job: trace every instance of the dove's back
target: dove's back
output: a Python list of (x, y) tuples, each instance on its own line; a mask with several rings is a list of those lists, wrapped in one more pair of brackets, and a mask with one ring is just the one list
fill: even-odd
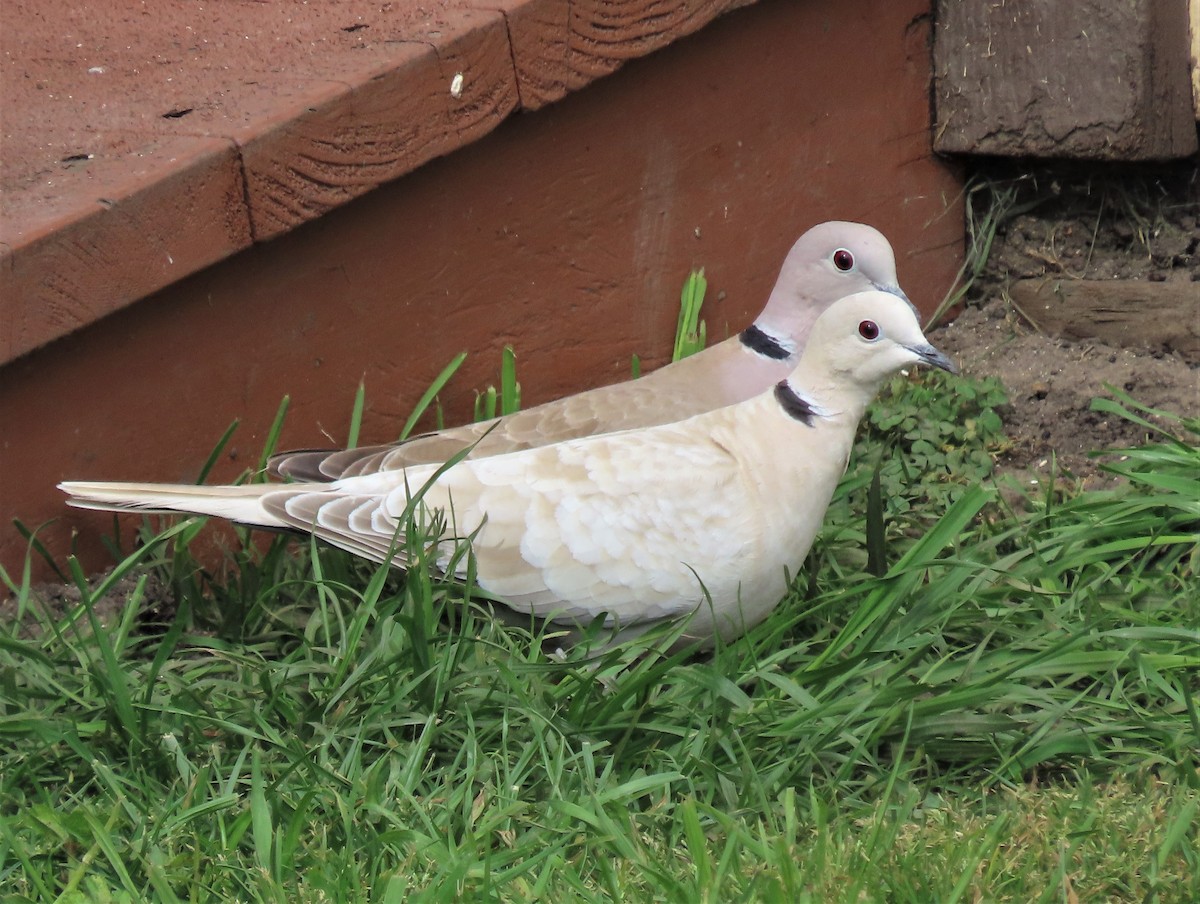
[(814, 322), (837, 299), (866, 290), (882, 290), (906, 299), (897, 282), (893, 250), (883, 234), (864, 224), (837, 221), (820, 224), (807, 231), (791, 248), (767, 303), (753, 325), (738, 335), (635, 380), (600, 387), (490, 421), (442, 430), (395, 444), (366, 446), (351, 450), (304, 450), (279, 454), (269, 463), (272, 474), (302, 481), (326, 481), (446, 460), (472, 445), (471, 458), (503, 454), (587, 436), (670, 423), (749, 399), (788, 376), (796, 366)]

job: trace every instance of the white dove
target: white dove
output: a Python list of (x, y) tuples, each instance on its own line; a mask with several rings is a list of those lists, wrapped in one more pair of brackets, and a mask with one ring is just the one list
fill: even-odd
[(315, 483), (207, 486), (69, 482), (60, 485), (75, 506), (107, 510), (180, 511), (221, 517), (251, 525), (300, 530), (370, 560), (405, 566), (401, 518), (410, 500), (423, 489), (417, 508), (427, 524), (440, 512), (449, 524), (437, 548), (438, 567), (463, 577), (467, 566), (454, 538), (472, 536), (478, 588), (513, 610), (574, 628), (598, 618), (617, 635), (633, 636), (666, 619), (691, 616), (679, 643), (731, 640), (765, 618), (787, 592), (785, 570), (802, 564), (849, 457), (860, 416), (884, 379), (903, 368), (920, 362), (953, 371), (951, 361), (928, 343), (908, 302), (893, 294), (870, 290), (839, 300), (816, 321), (807, 350), (790, 376), (749, 400), (671, 424), (594, 436), (496, 456), (462, 460), (439, 474), (434, 464)]
[(880, 231), (863, 224), (835, 221), (811, 227), (790, 249), (767, 304), (754, 323), (738, 335), (633, 381), (600, 387), (490, 421), (438, 431), (395, 444), (367, 446), (348, 450), (304, 450), (278, 454), (269, 462), (270, 473), (303, 481), (321, 481), (406, 467), (414, 464), (442, 462), (475, 443), (470, 456), (476, 458), (555, 443), (572, 438), (668, 423), (748, 399), (788, 376), (794, 369), (816, 318), (838, 298), (874, 288), (907, 299), (897, 282), (893, 249)]

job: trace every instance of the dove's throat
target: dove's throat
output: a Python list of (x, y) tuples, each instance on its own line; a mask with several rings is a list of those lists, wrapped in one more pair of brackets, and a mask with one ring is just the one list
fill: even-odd
[(789, 407), (793, 410), (798, 410), (801, 403), (821, 421), (848, 427), (852, 432), (863, 415), (871, 397), (863, 392), (862, 388), (853, 383), (848, 383), (826, 373), (814, 373), (802, 363), (793, 374), (779, 384), (776, 390), (776, 398), (785, 412), (790, 414)]

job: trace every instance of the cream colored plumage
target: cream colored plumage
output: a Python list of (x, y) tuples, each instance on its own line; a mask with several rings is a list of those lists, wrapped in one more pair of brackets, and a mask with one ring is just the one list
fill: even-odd
[[(400, 516), (419, 487), (426, 514), (441, 512), (454, 523), (446, 537), (472, 535), (478, 586), (516, 611), (575, 625), (603, 616), (607, 625), (627, 636), (666, 618), (691, 614), (685, 637), (709, 644), (717, 634), (729, 640), (763, 619), (785, 593), (785, 570), (802, 564), (846, 463), (861, 413), (883, 380), (903, 367), (921, 362), (952, 370), (949, 360), (926, 342), (909, 303), (892, 294), (872, 290), (836, 302), (818, 321), (800, 363), (788, 378), (750, 400), (671, 424), (584, 438), (503, 455), (460, 461), (433, 480), (437, 465), (422, 465), (321, 483), (212, 487), (87, 483), (63, 483), (73, 505), (102, 509), (195, 512), (262, 526), (309, 531), (327, 542), (374, 561), (391, 560)], [(445, 538), (439, 549), (441, 567), (448, 567), (456, 543)]]
[(306, 481), (322, 481), (441, 461), (474, 444), (471, 455), (476, 458), (561, 442), (573, 438), (668, 423), (748, 399), (789, 375), (795, 367), (816, 318), (838, 298), (873, 288), (905, 297), (897, 282), (893, 250), (885, 237), (874, 228), (858, 223), (831, 221), (810, 228), (790, 249), (768, 302), (750, 329), (681, 361), (666, 366), (635, 380), (597, 388), (490, 421), (447, 429), (396, 444), (368, 446), (342, 451), (318, 450), (283, 453), (271, 459), (271, 474)]

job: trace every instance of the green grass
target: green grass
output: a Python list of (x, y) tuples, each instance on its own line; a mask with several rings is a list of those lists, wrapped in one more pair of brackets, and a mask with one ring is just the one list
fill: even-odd
[(505, 346), (502, 353), (501, 386), (499, 393), (495, 386), (489, 386), (487, 390), (476, 395), (474, 414), (475, 421), (483, 421), (514, 413), (520, 409), (520, 385), (516, 378), (515, 353), (511, 346)]
[[(1150, 442), (1111, 463), (1124, 477), (1117, 490), (1043, 493), (1010, 510), (988, 477), (1004, 437), (994, 417), (1004, 398), (996, 385), (925, 375), (894, 383), (868, 417), (859, 448), (793, 595), (745, 638), (705, 656), (665, 655), (665, 632), (616, 650), (546, 658), (535, 633), (501, 626), (422, 566), (401, 575), (365, 566), (334, 550), (279, 539), (234, 550), (225, 580), (206, 574), (188, 552), (202, 525), (193, 518), (155, 534), (96, 587), (69, 561), (82, 601), (62, 618), (39, 616), (27, 579), (5, 575), (25, 620), (0, 626), (0, 886), (12, 900), (121, 901), (661, 900), (666, 901), (1191, 901), (1199, 898), (1200, 740), (1199, 421), (1174, 417), (1163, 436), (1129, 398), (1105, 402), (1109, 414), (1144, 421)], [(152, 577), (173, 587), (178, 609), (161, 620), (142, 603)], [(127, 575), (137, 587), (101, 624), (99, 600)], [(883, 573), (870, 574), (865, 546), (875, 529)], [(863, 527), (874, 484), (877, 528)]]
[(671, 359), (674, 363), (703, 349), (707, 345), (706, 322), (700, 319), (700, 314), (707, 288), (707, 282), (702, 269), (692, 271), (686, 279), (681, 292), (680, 310), (677, 322), (676, 336)]

